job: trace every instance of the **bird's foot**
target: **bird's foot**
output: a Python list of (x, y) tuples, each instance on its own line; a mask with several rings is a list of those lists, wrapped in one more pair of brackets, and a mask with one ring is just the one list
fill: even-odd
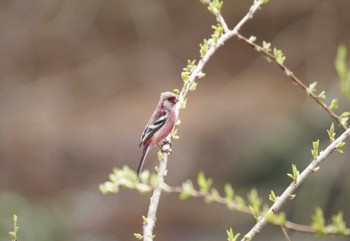
[(170, 141), (166, 140), (164, 140), (161, 145), (161, 148), (162, 152), (167, 154), (170, 155), (172, 154), (172, 150), (171, 147), (172, 145)]

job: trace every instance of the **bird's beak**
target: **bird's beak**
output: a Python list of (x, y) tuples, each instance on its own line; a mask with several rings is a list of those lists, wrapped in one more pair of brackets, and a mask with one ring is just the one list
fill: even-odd
[(179, 102), (179, 97), (176, 97), (174, 101), (175, 103)]

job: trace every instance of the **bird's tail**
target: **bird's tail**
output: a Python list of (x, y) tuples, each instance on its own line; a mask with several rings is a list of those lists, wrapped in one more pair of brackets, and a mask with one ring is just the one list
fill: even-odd
[(149, 149), (149, 146), (145, 146), (143, 150), (141, 158), (139, 164), (137, 171), (137, 176), (140, 177), (140, 174), (142, 170), (143, 165)]

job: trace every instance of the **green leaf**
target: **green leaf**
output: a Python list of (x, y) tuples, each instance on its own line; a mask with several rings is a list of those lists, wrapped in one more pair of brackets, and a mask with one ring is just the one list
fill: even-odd
[(262, 46), (265, 51), (269, 53), (271, 50), (271, 43), (263, 41), (262, 45), (263, 43), (263, 46)]
[(331, 142), (333, 142), (335, 139), (335, 134), (336, 136), (335, 129), (333, 121), (332, 123), (329, 130), (327, 130), (328, 135)]
[(332, 224), (331, 226), (335, 229), (337, 233), (342, 235), (346, 235), (346, 227), (345, 222), (343, 218), (343, 213), (340, 211), (338, 214), (333, 216), (332, 219)]
[(341, 114), (339, 118), (341, 122), (343, 125), (347, 125), (347, 122), (349, 118), (350, 114), (350, 112), (345, 112)]
[(234, 197), (236, 204), (237, 202), (238, 210), (242, 210), (246, 208), (246, 204), (243, 198), (239, 196), (236, 195), (235, 198)]
[(195, 190), (191, 181), (189, 180), (188, 180), (182, 184), (182, 190), (179, 196), (180, 199), (183, 200), (187, 199), (194, 196)]
[(142, 240), (143, 238), (143, 236), (142, 235), (138, 233), (134, 233), (134, 237), (139, 240)]
[(148, 223), (148, 219), (144, 216), (142, 216), (143, 221), (143, 225), (149, 224)]
[(198, 175), (197, 182), (200, 188), (200, 191), (204, 193), (208, 193), (208, 192), (210, 189), (213, 182), (213, 180), (209, 178), (207, 180), (203, 172), (201, 170)]
[(344, 142), (339, 142), (341, 143), (337, 144), (335, 148), (337, 148), (335, 150), (340, 153), (343, 153), (343, 150), (341, 148), (345, 146), (346, 143)]
[(297, 168), (295, 164), (292, 164), (292, 174), (288, 173), (287, 176), (288, 176), (294, 180), (295, 182), (296, 180), (297, 179), (299, 175), (299, 170), (298, 172)]
[(226, 230), (227, 236), (227, 240), (230, 241), (237, 241), (238, 237), (239, 237), (240, 233), (239, 233), (235, 235), (234, 234), (233, 229), (231, 228), (228, 230)]
[(257, 39), (256, 36), (249, 36), (251, 37), (247, 40), (251, 43), (254, 43), (256, 40)]
[(283, 64), (286, 58), (281, 50), (280, 50), (276, 48), (273, 49), (273, 54), (276, 59), (276, 60), (279, 64)]
[(188, 98), (184, 99), (181, 103), (180, 107), (181, 109), (185, 109), (187, 106), (187, 99)]
[(325, 233), (325, 221), (322, 209), (318, 207), (317, 207), (312, 217), (312, 226), (315, 230), (318, 235), (321, 235)]
[(205, 72), (204, 74), (201, 70), (197, 75), (197, 76), (199, 79), (204, 77), (205, 76)]
[(325, 91), (323, 91), (317, 96), (321, 99), (326, 99)]
[(157, 156), (158, 156), (158, 160), (161, 160), (159, 161), (163, 160), (164, 156), (162, 152), (163, 151), (158, 151)]
[(227, 185), (226, 183), (224, 187), (225, 195), (226, 199), (231, 200), (233, 200), (234, 194), (234, 190), (231, 185), (232, 184), (227, 183)]
[(250, 203), (249, 207), (253, 216), (257, 219), (259, 218), (260, 214), (260, 209), (262, 202), (262, 201), (259, 197), (256, 189), (254, 187), (247, 195), (249, 203)]
[(212, 188), (211, 187), (210, 193), (211, 194), (207, 196), (205, 200), (210, 203), (215, 202), (216, 202), (220, 199), (220, 195), (218, 191), (216, 190), (218, 189)]
[(347, 56), (347, 48), (343, 45), (339, 45), (336, 58), (335, 59), (335, 68), (338, 76), (340, 80), (340, 88), (342, 92), (342, 93), (346, 98), (350, 98), (350, 72), (347, 66), (346, 60)]
[(18, 219), (17, 215), (13, 215), (13, 231), (8, 232), (8, 233), (12, 239), (12, 241), (17, 241), (17, 234), (19, 230), (19, 227), (17, 225)]
[(337, 54), (335, 60), (335, 67), (337, 74), (340, 79), (344, 79), (347, 77), (348, 73), (346, 62), (347, 52), (347, 48), (345, 47), (346, 46), (342, 44), (338, 46), (338, 49)]
[(200, 44), (200, 57), (203, 58), (207, 52), (209, 48), (208, 40), (206, 39), (204, 39), (202, 44)]
[(332, 99), (331, 103), (329, 107), (330, 109), (334, 110), (338, 108), (339, 107), (338, 104), (338, 100), (336, 99)]
[(279, 226), (284, 224), (286, 220), (286, 217), (284, 213), (272, 213), (268, 215), (268, 222), (272, 223)]
[(313, 150), (312, 148), (311, 153), (313, 157), (313, 158), (317, 158), (319, 149), (319, 138), (317, 141), (313, 141)]
[(311, 83), (307, 89), (307, 91), (308, 95), (309, 95), (313, 94), (316, 90), (317, 82), (312, 82), (314, 83)]
[(276, 196), (273, 190), (272, 189), (269, 195), (269, 199), (270, 201), (275, 202), (277, 197)]
[(192, 91), (196, 90), (198, 83), (197, 83), (193, 81), (191, 85), (189, 90)]

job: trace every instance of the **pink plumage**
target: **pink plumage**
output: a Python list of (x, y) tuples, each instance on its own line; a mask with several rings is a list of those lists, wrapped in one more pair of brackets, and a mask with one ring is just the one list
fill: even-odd
[(143, 151), (142, 155), (137, 171), (137, 175), (139, 176), (141, 172), (144, 162), (149, 150), (156, 145), (160, 145), (173, 129), (177, 120), (178, 116), (178, 109), (177, 105), (178, 101), (177, 97), (174, 93), (170, 92), (164, 92), (160, 94), (160, 99), (156, 108), (144, 130), (141, 136), (141, 141), (139, 146), (143, 145)]

